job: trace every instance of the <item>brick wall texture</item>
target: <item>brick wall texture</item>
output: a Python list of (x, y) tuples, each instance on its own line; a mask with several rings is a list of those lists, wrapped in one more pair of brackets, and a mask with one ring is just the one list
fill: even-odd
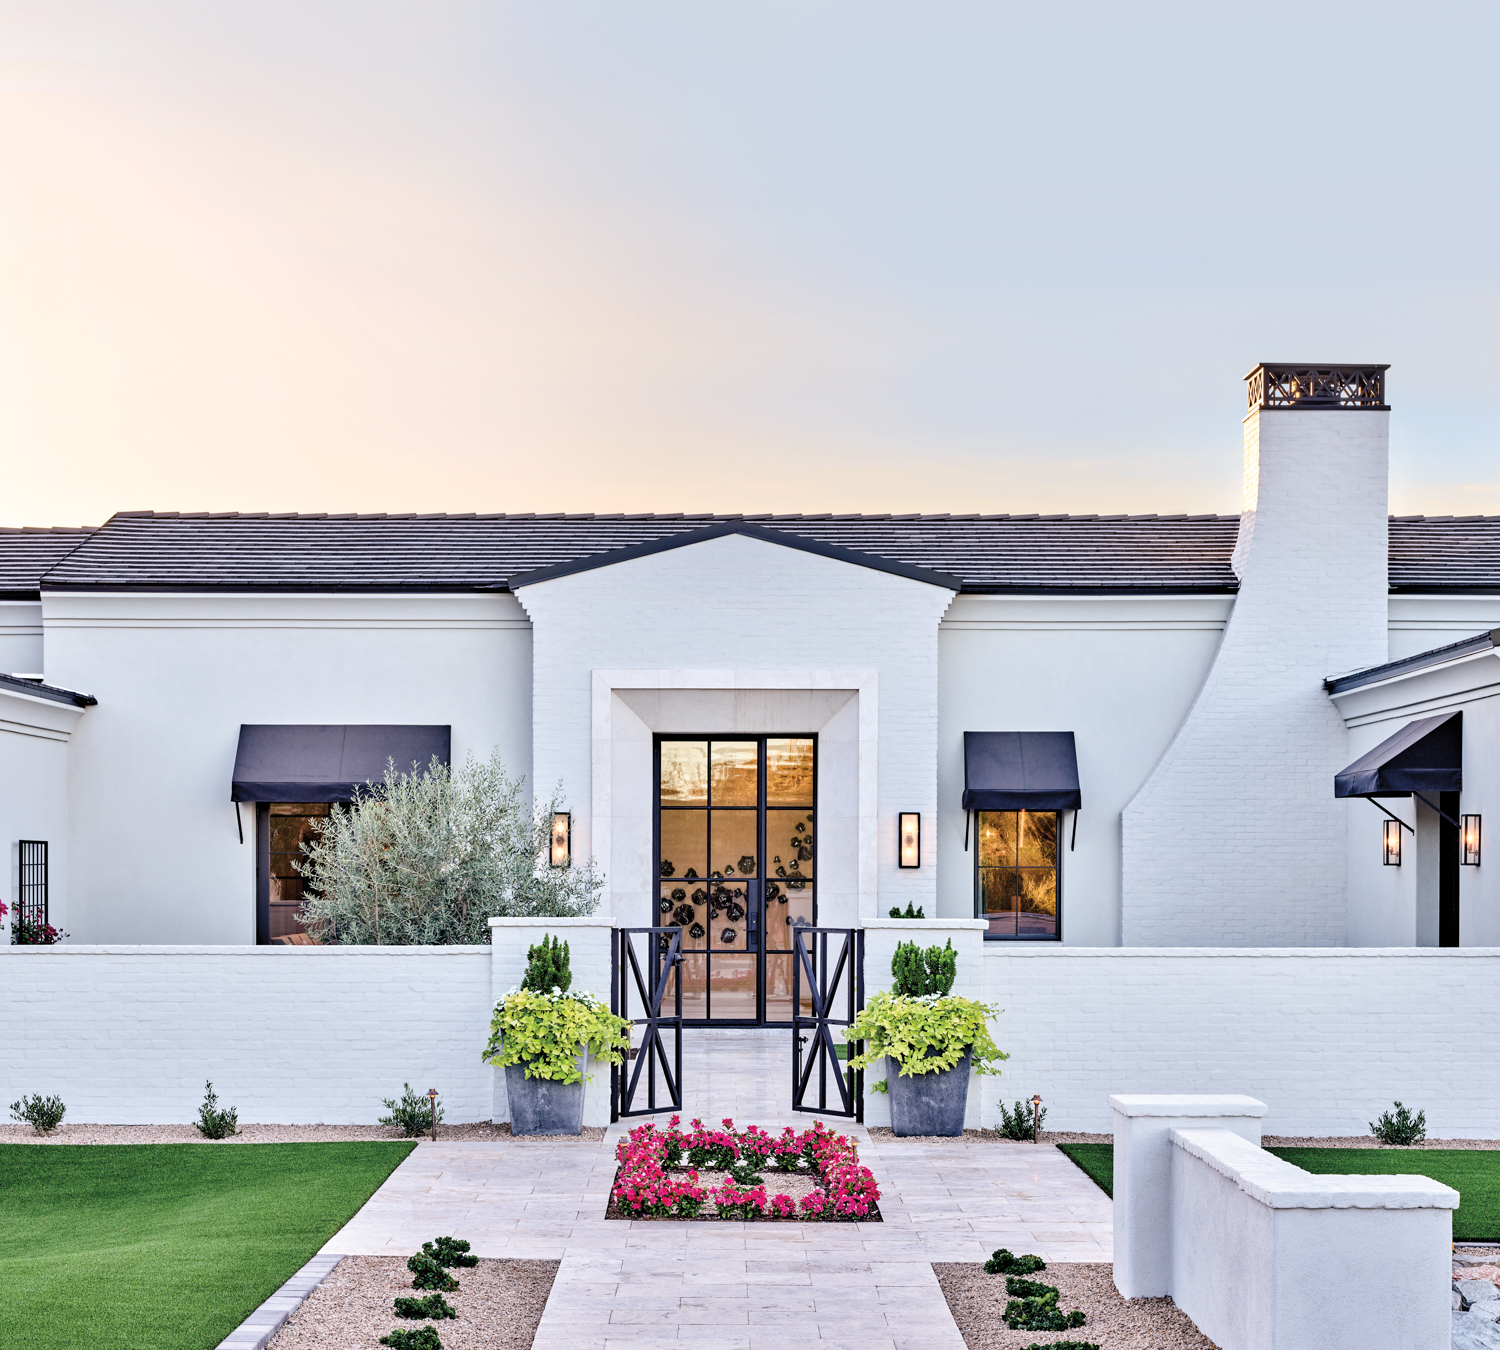
[(1349, 759), (1344, 724), (1322, 689), (1322, 679), (1386, 659), (1387, 413), (1364, 410), (1263, 411), (1246, 422), (1245, 506), (1236, 558), (1242, 584), (1216, 660), (1187, 718), (1122, 817), (1122, 936), (1125, 946), (1336, 946), (1345, 940), (1344, 828), (1348, 805), (1333, 798), (1332, 777)]

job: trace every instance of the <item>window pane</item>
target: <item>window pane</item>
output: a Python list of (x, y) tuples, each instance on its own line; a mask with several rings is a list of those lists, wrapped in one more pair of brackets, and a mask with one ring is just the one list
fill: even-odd
[(1016, 873), (1008, 869), (980, 869), (982, 917), (1013, 912), (1017, 909)]
[(981, 810), (978, 815), (978, 858), (980, 867), (1014, 866), (1016, 861), (1017, 839), (1017, 813), (1010, 811), (994, 812)]
[(775, 806), (814, 806), (814, 754), (815, 742), (811, 739), (768, 739), (766, 764), (767, 782), (767, 804)]
[(690, 880), (707, 876), (707, 811), (663, 810), (660, 814), (661, 856), (659, 860), (659, 875), (662, 879), (679, 878)]
[(756, 957), (748, 954), (736, 955), (726, 953), (710, 957), (710, 1009), (713, 1020), (735, 1020), (754, 1021), (756, 1017)]
[(714, 882), (712, 888), (707, 920), (710, 944), (715, 949), (747, 950), (748, 888), (744, 883)]
[[(792, 1015), (792, 958), (788, 953), (769, 954), (765, 957), (766, 1007), (765, 1015), (768, 1022), (790, 1022)], [(805, 971), (800, 984), (802, 1011), (804, 1015), (810, 1015), (812, 1010), (812, 999)]]
[(707, 805), (707, 760), (708, 748), (706, 742), (664, 741), (659, 743), (660, 755), (660, 802), (664, 805)]
[(1018, 873), (1019, 881), (1018, 892), (1019, 898), (1018, 935), (1022, 937), (1055, 937), (1057, 932), (1056, 899), (1056, 872), (1052, 869), (1024, 869)]
[(727, 878), (754, 876), (758, 874), (757, 857), (757, 812), (745, 810), (716, 810), (711, 812), (712, 822), (710, 874)]
[(793, 931), (795, 927), (812, 927), (815, 921), (814, 889), (810, 884), (796, 890), (778, 882), (767, 882), (765, 890), (765, 943), (768, 949), (790, 950), (793, 945)]
[(1019, 864), (1024, 867), (1031, 866), (1055, 867), (1057, 862), (1057, 836), (1058, 814), (1053, 812), (1021, 811), (1019, 815)]
[[(704, 1019), (708, 1016), (707, 997), (707, 957), (702, 955), (687, 955), (679, 968), (683, 981), (682, 1013), (685, 1018)], [(669, 1012), (673, 1006), (671, 1002), (663, 1001), (663, 1012)]]
[(811, 878), (814, 874), (814, 840), (813, 835), (814, 813), (810, 811), (767, 810), (766, 815), (766, 833), (767, 849), (770, 859), (769, 874), (783, 878)]
[(683, 949), (702, 949), (706, 944), (707, 933), (706, 920), (708, 893), (703, 885), (687, 882), (677, 885), (661, 884), (656, 926), (675, 925), (683, 929), (682, 942)]
[(758, 806), (758, 742), (715, 741), (712, 745), (712, 804), (716, 806)]

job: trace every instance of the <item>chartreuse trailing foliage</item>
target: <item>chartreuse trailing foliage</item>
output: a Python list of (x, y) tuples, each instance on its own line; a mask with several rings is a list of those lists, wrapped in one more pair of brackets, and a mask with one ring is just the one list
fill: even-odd
[(501, 1067), (524, 1064), (526, 1077), (573, 1084), (583, 1080), (576, 1061), (583, 1046), (594, 1059), (609, 1063), (620, 1063), (629, 1044), (628, 1022), (611, 1012), (607, 1004), (585, 992), (541, 992), (520, 988), (505, 995), (496, 1005), (491, 1024), (491, 1038), (482, 1055), (487, 1063)]
[[(866, 1050), (849, 1061), (851, 1068), (867, 1068), (889, 1055), (903, 1078), (954, 1068), (968, 1051), (972, 1051), (972, 1067), (976, 1074), (1000, 1074), (996, 1063), (1009, 1058), (994, 1043), (986, 1023), (1000, 1011), (990, 1005), (962, 997), (931, 995), (912, 997), (879, 990), (843, 1034), (848, 1042), (865, 1041)], [(874, 1091), (888, 1091), (887, 1079), (872, 1084)]]
[(891, 964), (893, 990), (896, 994), (915, 997), (930, 995), (945, 996), (950, 992), (956, 977), (956, 954), (949, 939), (944, 949), (934, 946), (925, 949), (919, 948), (915, 942), (898, 943)]

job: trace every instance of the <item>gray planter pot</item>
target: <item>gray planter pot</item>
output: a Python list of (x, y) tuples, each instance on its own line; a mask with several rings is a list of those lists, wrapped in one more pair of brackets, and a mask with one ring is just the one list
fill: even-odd
[(966, 1051), (962, 1059), (951, 1069), (910, 1076), (901, 1075), (893, 1058), (887, 1057), (887, 1077), (893, 1133), (898, 1136), (962, 1136), (971, 1064), (971, 1051)]
[(577, 1135), (581, 1134), (585, 1082), (569, 1084), (538, 1078), (526, 1078), (524, 1065), (507, 1065), (505, 1071), (512, 1135)]

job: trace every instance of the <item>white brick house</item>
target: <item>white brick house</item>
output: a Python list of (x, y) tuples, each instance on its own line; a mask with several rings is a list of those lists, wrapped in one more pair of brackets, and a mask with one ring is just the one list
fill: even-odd
[[(96, 531), (0, 530), (0, 809), (10, 904), (20, 899), (20, 840), (48, 843), (47, 916), (77, 943), (267, 945), (298, 936), (272, 850), (274, 807), (338, 799), (306, 789), (295, 800), (236, 783), (250, 728), (349, 728), (351, 737), (431, 731), (454, 758), (499, 747), (509, 765), (568, 797), (574, 852), (595, 855), (609, 878), (604, 912), (620, 923), (699, 925), (704, 986), (722, 978), (716, 1020), (777, 1021), (767, 973), (781, 915), (858, 927), (910, 903), (947, 920), (982, 918), (993, 943), (1096, 948), (1500, 945), (1500, 885), (1461, 858), (1447, 817), (1500, 816), (1500, 648), (1500, 519), (1388, 518), (1383, 367), (1257, 367), (1245, 428), (1245, 511), (1237, 517), (262, 516), (120, 513)], [(1408, 827), (1400, 866), (1387, 865), (1383, 809), (1334, 795), (1334, 775), (1416, 717), (1462, 710), (1462, 801), (1382, 800)], [(730, 840), (722, 859), (708, 842), (691, 879), (736, 882), (749, 915), (716, 926), (684, 881), (697, 837)], [(806, 879), (788, 889), (776, 843), (791, 817), (776, 791), (817, 826)], [(666, 784), (669, 767), (722, 783), (750, 793), (738, 805)], [(1069, 733), (1076, 761), (1035, 765), (1040, 733)], [(920, 817), (920, 856), (901, 864), (897, 818)]]

